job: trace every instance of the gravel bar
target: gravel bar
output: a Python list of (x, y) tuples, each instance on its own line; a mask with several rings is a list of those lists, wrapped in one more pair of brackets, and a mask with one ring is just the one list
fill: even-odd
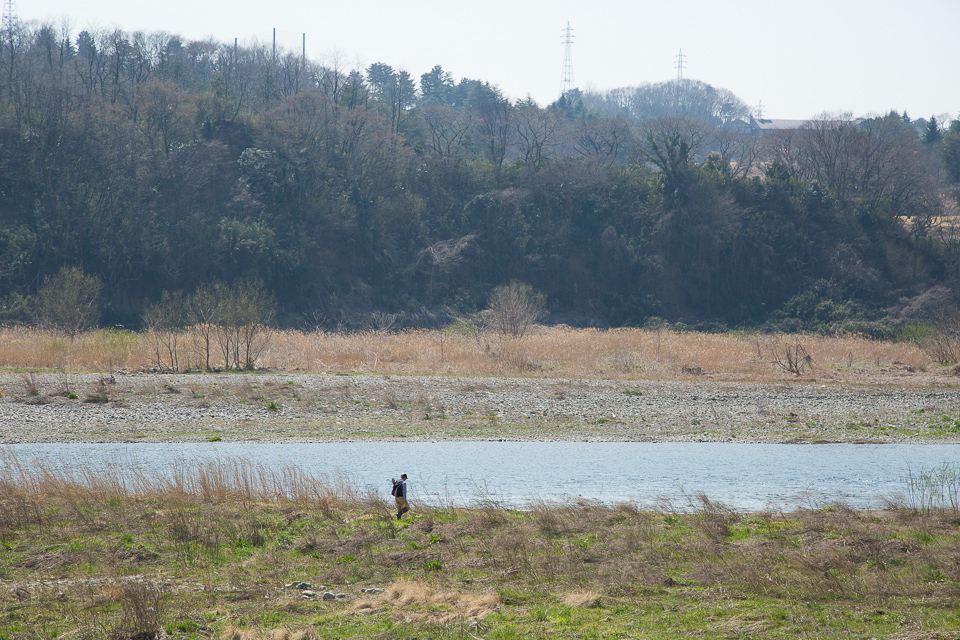
[(112, 374), (0, 373), (0, 443), (193, 442), (282, 442), (452, 440), (681, 441), (805, 443), (836, 442), (869, 443), (901, 442), (960, 443), (960, 390), (951, 386), (914, 387), (881, 385), (855, 386), (796, 382), (769, 384), (714, 381), (702, 378), (686, 381), (638, 381), (371, 375), (283, 372), (206, 374), (116, 373)]

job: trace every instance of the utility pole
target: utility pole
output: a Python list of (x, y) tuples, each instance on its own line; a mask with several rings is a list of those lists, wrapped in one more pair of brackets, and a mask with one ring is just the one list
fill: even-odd
[(678, 81), (683, 79), (683, 69), (686, 58), (683, 53), (681, 48), (676, 58), (677, 76)]
[(568, 92), (575, 88), (573, 71), (572, 48), (574, 36), (573, 31), (568, 20), (566, 28), (562, 30), (562, 34), (561, 42), (564, 46), (564, 56), (561, 80), (560, 93), (561, 97)]

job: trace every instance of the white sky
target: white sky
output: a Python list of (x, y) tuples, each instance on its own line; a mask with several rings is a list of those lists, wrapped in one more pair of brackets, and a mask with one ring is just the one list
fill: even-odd
[(960, 0), (807, 0), (799, 1), (647, 0), (488, 0), (469, 4), (444, 0), (385, 0), (309, 2), (289, 0), (167, 0), (150, 3), (134, 0), (15, 0), (21, 21), (69, 22), (74, 33), (82, 28), (110, 28), (177, 33), (187, 40), (211, 37), (226, 42), (269, 41), (274, 27), (280, 43), (299, 52), (305, 31), (308, 57), (321, 61), (336, 55), (349, 67), (383, 61), (416, 77), (438, 63), (455, 76), (489, 81), (514, 98), (532, 97), (544, 106), (558, 96), (563, 61), (562, 30), (569, 21), (574, 31), (573, 63), (576, 83), (580, 88), (602, 90), (676, 78), (676, 57), (681, 48), (685, 57), (684, 76), (731, 90), (753, 108), (762, 102), (765, 118), (807, 118), (826, 111), (849, 111), (858, 116), (905, 109), (912, 118), (960, 114)]

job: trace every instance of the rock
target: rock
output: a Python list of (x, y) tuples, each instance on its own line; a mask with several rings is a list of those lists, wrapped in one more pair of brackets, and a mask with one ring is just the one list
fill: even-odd
[(299, 581), (295, 581), (285, 586), (287, 588), (297, 589), (302, 591), (312, 589), (312, 586), (308, 583), (303, 582)]
[(309, 590), (304, 590), (302, 591), (301, 592), (301, 596), (306, 599), (310, 599), (314, 598), (318, 595), (315, 591)]
[(337, 596), (334, 593), (330, 592), (324, 592), (322, 598), (325, 601), (330, 601), (335, 600)]

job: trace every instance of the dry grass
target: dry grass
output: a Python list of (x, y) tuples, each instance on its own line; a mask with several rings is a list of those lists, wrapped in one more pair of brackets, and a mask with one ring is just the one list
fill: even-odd
[[(0, 469), (0, 571), (9, 597), (0, 599), (0, 637), (160, 638), (240, 640), (304, 640), (351, 637), (688, 637), (729, 624), (729, 632), (749, 630), (752, 637), (782, 637), (785, 618), (800, 637), (886, 637), (915, 628), (960, 629), (956, 611), (960, 582), (957, 508), (920, 509), (900, 506), (880, 511), (855, 511), (841, 505), (786, 513), (739, 513), (699, 495), (696, 511), (643, 512), (630, 505), (607, 506), (584, 500), (513, 511), (488, 504), (455, 510), (426, 508), (397, 524), (386, 504), (361, 496), (342, 481), (332, 509), (313, 498), (330, 480), (304, 477), (295, 469), (274, 473), (243, 461), (193, 466), (162, 480), (127, 469), (131, 482), (118, 482), (115, 472), (88, 473), (74, 478), (23, 463), (6, 453)], [(330, 600), (304, 595), (288, 585), (308, 579), (317, 591), (339, 592)]]
[[(573, 378), (656, 379), (692, 378), (699, 375), (750, 382), (779, 380), (791, 376), (779, 368), (775, 361), (786, 345), (801, 344), (811, 358), (803, 376), (818, 378), (845, 374), (874, 373), (890, 367), (923, 372), (936, 365), (914, 344), (884, 342), (855, 337), (830, 337), (805, 335), (717, 334), (634, 329), (602, 330), (540, 327), (520, 340), (505, 339), (494, 333), (467, 335), (422, 330), (339, 333), (284, 331), (271, 331), (269, 344), (256, 365), (273, 370), (380, 372), (384, 373), (494, 376), (505, 375), (532, 375)], [(20, 369), (87, 370), (148, 370), (154, 367), (149, 335), (108, 329), (89, 332), (72, 341), (39, 329), (16, 327), (0, 329), (0, 367)], [(196, 368), (198, 360), (188, 350), (178, 359), (182, 366)], [(180, 343), (188, 346), (192, 341), (186, 336)]]
[(228, 625), (220, 635), (220, 640), (313, 640), (317, 637), (314, 631), (308, 628), (291, 630), (286, 628), (276, 628), (262, 631), (250, 629), (246, 629), (238, 628), (232, 625)]
[[(208, 504), (236, 503), (255, 504), (266, 502), (301, 505), (325, 512), (346, 504), (355, 504), (368, 500), (349, 480), (328, 478), (324, 475), (311, 475), (294, 465), (273, 467), (242, 458), (219, 459), (208, 461), (180, 461), (162, 473), (133, 468), (115, 469), (111, 471), (81, 467), (73, 474), (22, 461), (8, 449), (0, 449), (0, 495), (9, 496), (25, 505), (34, 500), (52, 500), (76, 513), (82, 514), (89, 505), (134, 497), (153, 500), (170, 508), (195, 499)], [(31, 511), (14, 511), (30, 515)]]
[(567, 606), (574, 607), (596, 607), (600, 605), (602, 596), (600, 593), (593, 591), (575, 591), (564, 596), (563, 601)]
[(356, 613), (376, 613), (388, 607), (394, 612), (396, 618), (405, 622), (413, 621), (446, 624), (462, 621), (476, 622), (485, 618), (497, 610), (500, 603), (497, 593), (476, 594), (462, 593), (455, 590), (436, 590), (428, 584), (421, 581), (399, 580), (389, 585), (382, 594), (374, 598), (363, 598), (353, 604), (349, 611)]

